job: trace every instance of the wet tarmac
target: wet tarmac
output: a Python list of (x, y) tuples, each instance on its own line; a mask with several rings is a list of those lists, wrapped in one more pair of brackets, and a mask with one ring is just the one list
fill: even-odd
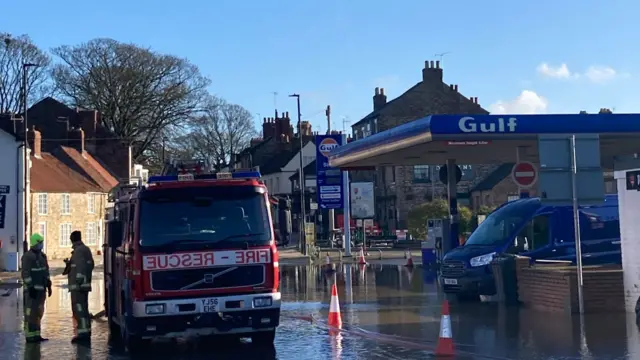
[[(327, 274), (318, 266), (281, 266), (283, 300), (282, 317), (274, 347), (256, 347), (244, 340), (234, 344), (205, 344), (194, 341), (154, 343), (144, 354), (134, 357), (126, 353), (116, 341), (110, 341), (107, 324), (102, 321), (93, 321), (93, 342), (90, 347), (71, 345), (72, 325), (69, 293), (63, 287), (64, 277), (55, 277), (53, 296), (47, 300), (42, 334), (51, 340), (41, 345), (25, 345), (22, 332), (22, 290), (0, 289), (0, 359), (128, 359), (132, 358), (193, 359), (301, 359), (310, 360), (341, 359), (429, 359), (439, 334), (442, 298), (433, 279), (425, 276), (419, 267), (411, 271), (402, 266), (359, 265), (342, 265), (335, 274)], [(493, 304), (453, 303), (451, 309), (453, 336), (459, 359), (545, 359), (640, 359), (640, 333), (632, 315), (620, 314), (586, 315), (582, 327), (577, 317), (514, 308), (509, 309)], [(345, 332), (331, 336), (326, 325), (331, 285), (337, 282)], [(90, 307), (94, 314), (102, 309), (104, 288), (97, 279), (90, 297)], [(96, 273), (93, 278), (100, 279), (102, 274)], [(313, 323), (307, 320), (310, 316), (316, 319)]]

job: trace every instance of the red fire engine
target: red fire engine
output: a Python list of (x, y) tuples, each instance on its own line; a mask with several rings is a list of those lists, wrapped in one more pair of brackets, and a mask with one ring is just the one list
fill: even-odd
[(258, 172), (250, 171), (237, 171), (226, 173), (193, 174), (183, 171), (179, 174), (150, 177), (146, 185), (127, 185), (116, 188), (113, 195), (115, 202), (112, 219), (108, 220), (104, 256), (105, 272), (105, 311), (112, 332), (120, 336), (130, 350), (139, 349), (147, 340), (164, 337), (204, 336), (230, 335), (237, 337), (250, 337), (254, 343), (272, 344), (279, 321), (281, 300), (279, 289), (279, 265), (268, 194)]

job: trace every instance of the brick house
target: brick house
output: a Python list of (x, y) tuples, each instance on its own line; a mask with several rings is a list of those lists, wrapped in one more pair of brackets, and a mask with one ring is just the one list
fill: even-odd
[[(422, 80), (393, 100), (388, 101), (383, 88), (376, 88), (373, 97), (373, 111), (351, 126), (355, 140), (434, 114), (466, 114), (473, 115), (489, 113), (479, 105), (477, 97), (468, 97), (461, 94), (456, 84), (447, 85), (443, 81), (443, 71), (438, 61), (426, 61), (422, 73)], [(377, 214), (377, 221), (391, 230), (398, 229), (405, 229), (407, 225), (407, 215), (411, 208), (432, 199), (446, 196), (446, 185), (438, 180), (438, 167), (426, 165), (396, 166), (379, 167), (374, 171), (353, 171), (351, 181), (373, 181), (375, 185)], [(496, 164), (481, 164), (467, 165), (461, 164), (463, 171), (463, 179), (458, 185), (458, 196), (461, 204), (470, 204), (469, 191), (500, 166)], [(508, 192), (513, 191), (509, 187)]]
[(93, 160), (99, 163), (119, 180), (129, 183), (133, 166), (130, 156), (130, 146), (123, 141), (117, 139), (113, 132), (101, 125), (101, 116), (98, 111), (78, 108), (71, 108), (51, 97), (47, 97), (30, 107), (27, 112), (29, 125), (33, 125), (39, 130), (43, 137), (42, 151), (49, 152), (57, 148), (60, 143), (66, 143), (73, 128), (83, 128), (85, 150), (93, 155)]
[(107, 202), (107, 193), (119, 182), (94, 157), (85, 150), (83, 129), (72, 129), (68, 135), (70, 145), (49, 146), (50, 152), (43, 151), (41, 133), (34, 128), (28, 132), (29, 145), (32, 150), (30, 182), (31, 196), (31, 210), (30, 233), (39, 232), (45, 237), (45, 251), (50, 259), (61, 259), (69, 256), (71, 251), (70, 233), (75, 230), (82, 230), (84, 243), (95, 252), (102, 248), (103, 236), (103, 227)]

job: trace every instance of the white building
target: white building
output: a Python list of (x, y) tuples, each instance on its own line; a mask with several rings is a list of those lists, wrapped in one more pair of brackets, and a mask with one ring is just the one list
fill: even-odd
[(17, 139), (13, 133), (8, 131), (8, 126), (0, 126), (0, 169), (0, 216), (0, 270), (18, 271), (18, 262), (22, 252), (25, 230), (25, 198), (28, 202), (29, 194), (25, 197), (24, 190), (24, 153), (23, 142)]
[[(295, 151), (282, 154), (276, 155), (269, 166), (259, 168), (261, 176), (271, 195), (292, 195), (292, 187), (289, 177), (299, 171), (300, 167), (300, 151)], [(311, 140), (304, 145), (302, 153), (304, 166), (308, 165), (315, 160), (316, 152), (316, 146)]]

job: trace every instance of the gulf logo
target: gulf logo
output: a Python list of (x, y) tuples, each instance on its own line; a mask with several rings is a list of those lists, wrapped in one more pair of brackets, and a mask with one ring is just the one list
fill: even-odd
[(329, 153), (334, 149), (339, 146), (338, 142), (335, 139), (331, 138), (325, 138), (320, 142), (319, 147), (319, 151), (323, 156), (328, 157)]

